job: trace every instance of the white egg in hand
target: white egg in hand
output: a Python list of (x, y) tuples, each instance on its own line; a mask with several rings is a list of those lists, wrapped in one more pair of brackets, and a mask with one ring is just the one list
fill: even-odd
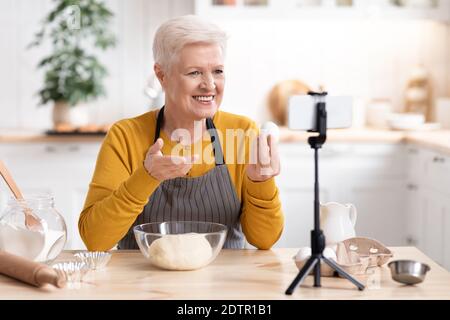
[(279, 142), (280, 132), (279, 128), (274, 122), (268, 121), (269, 122), (265, 122), (261, 127), (261, 133), (268, 134), (266, 135), (271, 135), (275, 142)]

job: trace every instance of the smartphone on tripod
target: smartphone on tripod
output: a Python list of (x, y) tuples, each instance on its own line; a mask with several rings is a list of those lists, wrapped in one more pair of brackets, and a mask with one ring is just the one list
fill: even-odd
[[(289, 129), (295, 130), (316, 131), (317, 117), (316, 98), (310, 95), (296, 95), (290, 97), (288, 105), (288, 125)], [(351, 127), (352, 123), (353, 105), (353, 100), (351, 96), (326, 96), (324, 100), (326, 104), (327, 120), (327, 128), (332, 129), (346, 128)]]

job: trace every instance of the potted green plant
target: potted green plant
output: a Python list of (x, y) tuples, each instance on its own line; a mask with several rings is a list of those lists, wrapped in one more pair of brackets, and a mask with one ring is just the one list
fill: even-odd
[(101, 0), (55, 0), (55, 5), (45, 18), (41, 29), (35, 36), (29, 47), (41, 46), (45, 41), (50, 41), (52, 50), (50, 54), (44, 57), (38, 64), (38, 69), (43, 69), (45, 73), (43, 86), (38, 93), (41, 105), (53, 102), (53, 121), (55, 128), (62, 124), (71, 124), (70, 114), (73, 109), (81, 104), (96, 100), (97, 98), (106, 94), (103, 84), (103, 80), (107, 74), (107, 70), (99, 61), (93, 53), (97, 50), (105, 50), (115, 46), (116, 40), (114, 35), (109, 31), (108, 26), (113, 14)]

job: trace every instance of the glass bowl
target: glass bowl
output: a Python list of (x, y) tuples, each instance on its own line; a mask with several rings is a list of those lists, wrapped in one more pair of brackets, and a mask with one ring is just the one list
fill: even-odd
[(66, 281), (69, 283), (81, 282), (86, 274), (90, 271), (89, 266), (85, 262), (79, 261), (61, 261), (52, 265), (52, 268), (62, 271), (64, 273)]
[(221, 224), (208, 222), (177, 221), (179, 222), (168, 222), (148, 223), (135, 226), (133, 229), (136, 240), (141, 252), (153, 265), (166, 270), (193, 270), (201, 268), (212, 262), (217, 256), (224, 244), (227, 233), (227, 227)]
[(95, 270), (104, 268), (107, 264), (111, 258), (111, 253), (109, 252), (93, 251), (85, 251), (83, 252), (79, 252), (74, 254), (75, 257), (88, 265), (90, 269)]

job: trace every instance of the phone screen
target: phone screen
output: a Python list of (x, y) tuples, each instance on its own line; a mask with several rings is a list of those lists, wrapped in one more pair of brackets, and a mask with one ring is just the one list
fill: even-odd
[[(290, 97), (288, 107), (288, 125), (291, 130), (316, 130), (316, 104), (318, 100), (314, 97), (309, 95), (298, 95)], [(351, 96), (326, 96), (322, 98), (326, 102), (327, 120), (327, 128), (333, 129), (342, 128), (349, 128), (352, 124), (353, 100)]]

